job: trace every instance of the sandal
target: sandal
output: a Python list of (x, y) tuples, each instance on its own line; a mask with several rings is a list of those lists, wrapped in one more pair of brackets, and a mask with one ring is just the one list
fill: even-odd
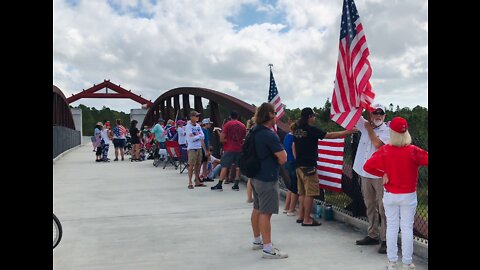
[(302, 222), (302, 226), (319, 226), (322, 224), (320, 223), (315, 220), (314, 221), (313, 219), (312, 224), (306, 224)]
[(207, 185), (203, 184), (195, 184), (195, 187), (207, 187)]
[(188, 189), (194, 189), (193, 185), (191, 184), (189, 184), (188, 187)]
[(302, 223), (303, 225), (303, 219), (298, 219), (297, 218), (296, 223)]

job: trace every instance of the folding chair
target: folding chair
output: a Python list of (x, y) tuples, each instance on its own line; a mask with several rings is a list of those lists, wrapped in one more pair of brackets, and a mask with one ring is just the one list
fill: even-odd
[(179, 145), (177, 141), (167, 141), (169, 140), (165, 141), (165, 145), (168, 156), (166, 161), (165, 162), (163, 169), (169, 164), (171, 164), (175, 166), (175, 170), (176, 168), (177, 170), (180, 163), (180, 149)]
[[(180, 157), (179, 159), (180, 173), (184, 173), (182, 172), (187, 168), (188, 164), (188, 156), (187, 147), (185, 146), (180, 149)], [(182, 167), (183, 165), (183, 169)]]

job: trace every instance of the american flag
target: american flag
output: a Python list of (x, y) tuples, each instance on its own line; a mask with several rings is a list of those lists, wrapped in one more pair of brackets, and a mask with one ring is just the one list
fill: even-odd
[(331, 119), (339, 124), (346, 129), (350, 130), (354, 127), (362, 113), (362, 108), (370, 109), (370, 105), (373, 101), (375, 95), (372, 90), (369, 80), (373, 71), (368, 60), (369, 52), (363, 27), (360, 21), (357, 9), (353, 0), (344, 0), (341, 23), (339, 49), (332, 101), (331, 112)]
[(341, 185), (342, 173), (343, 162), (344, 148), (344, 138), (340, 138), (336, 139), (328, 139), (318, 140), (318, 149), (317, 172), (321, 189), (327, 189), (338, 192), (342, 191)]
[(126, 128), (122, 125), (118, 125), (114, 127), (112, 131), (115, 135), (117, 137), (121, 137), (122, 135), (126, 135), (127, 133), (127, 132)]
[(278, 92), (271, 68), (271, 65), (270, 67), (270, 85), (268, 98), (268, 102), (273, 104), (275, 108), (277, 119), (281, 119), (285, 113), (284, 111), (284, 107), (281, 101), (281, 99)]

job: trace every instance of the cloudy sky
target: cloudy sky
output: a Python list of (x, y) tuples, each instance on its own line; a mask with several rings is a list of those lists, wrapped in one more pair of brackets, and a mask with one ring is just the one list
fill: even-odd
[[(68, 96), (108, 79), (153, 101), (164, 92), (177, 87), (192, 86), (208, 88), (226, 93), (250, 103), (259, 104), (268, 100), (269, 72), (268, 64), (272, 62), (275, 80), (284, 104), (289, 108), (323, 106), (327, 98), (331, 99), (337, 60), (342, 0), (119, 0), (54, 0), (54, 59), (53, 82)], [(428, 2), (424, 0), (354, 0), (365, 30), (370, 53), (369, 59), (373, 70), (371, 83), (376, 96), (375, 101), (387, 105), (391, 103), (412, 108), (417, 105), (428, 107)], [(129, 112), (130, 108), (140, 108), (139, 104), (130, 100), (116, 99), (81, 99), (71, 105), (83, 104), (100, 108), (105, 105), (113, 109)]]

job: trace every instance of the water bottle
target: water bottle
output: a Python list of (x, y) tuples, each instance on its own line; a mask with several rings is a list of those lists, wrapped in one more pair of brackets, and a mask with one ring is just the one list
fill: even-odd
[(316, 210), (315, 219), (320, 219), (322, 216), (321, 211), (322, 213), (322, 209), (321, 204), (317, 203), (319, 204), (316, 204)]
[(325, 206), (325, 210), (324, 217), (325, 215), (325, 220), (329, 220), (327, 221), (333, 220), (333, 209), (331, 204), (326, 204)]

